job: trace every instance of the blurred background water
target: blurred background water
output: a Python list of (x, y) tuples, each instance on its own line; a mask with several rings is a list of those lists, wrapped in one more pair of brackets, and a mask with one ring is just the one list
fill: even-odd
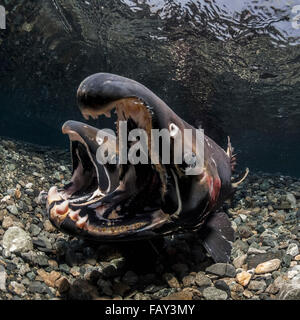
[[(228, 134), (238, 154), (238, 161), (241, 168), (247, 166), (253, 171), (279, 172), (300, 177), (300, 28), (297, 28), (296, 13), (291, 10), (300, 4), (300, 0), (130, 0), (45, 0), (41, 1), (19, 0), (0, 0), (6, 11), (6, 30), (0, 30), (0, 135), (43, 145), (68, 146), (68, 139), (60, 133), (63, 122), (70, 119), (84, 121), (77, 108), (75, 96), (78, 85), (87, 76), (96, 72), (110, 72), (132, 78), (144, 84), (157, 94), (184, 119), (194, 125), (203, 127), (206, 133), (225, 148)], [(111, 127), (110, 120), (102, 119), (90, 123), (103, 128)]]

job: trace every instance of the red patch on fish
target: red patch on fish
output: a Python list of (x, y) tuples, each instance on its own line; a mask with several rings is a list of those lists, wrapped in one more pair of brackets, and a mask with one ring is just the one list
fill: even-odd
[(209, 190), (210, 198), (210, 205), (213, 206), (216, 202), (218, 198), (220, 192), (221, 186), (221, 181), (219, 177), (216, 177), (214, 178), (208, 175), (207, 177), (207, 181)]

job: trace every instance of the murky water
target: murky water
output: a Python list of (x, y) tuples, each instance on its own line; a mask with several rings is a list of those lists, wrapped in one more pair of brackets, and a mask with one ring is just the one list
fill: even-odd
[[(299, 156), (300, 120), (300, 30), (297, 26), (295, 6), (300, 5), (300, 1), (272, 0), (268, 1), (224, 0), (209, 1), (165, 0), (112, 0), (108, 1), (94, 0), (82, 1), (78, 0), (12, 1), (8, 0), (4, 2), (7, 13), (6, 30), (0, 30), (0, 111), (1, 117), (0, 134), (41, 144), (67, 146), (67, 140), (61, 133), (60, 127), (65, 120), (72, 119), (83, 120), (76, 106), (75, 94), (80, 81), (92, 73), (103, 71), (127, 76), (143, 83), (169, 104), (182, 118), (195, 125), (204, 127), (207, 134), (224, 146), (229, 134), (238, 154), (238, 159), (241, 167), (248, 166), (252, 169), (300, 176)], [(101, 119), (97, 121), (100, 127), (111, 127), (110, 121)]]

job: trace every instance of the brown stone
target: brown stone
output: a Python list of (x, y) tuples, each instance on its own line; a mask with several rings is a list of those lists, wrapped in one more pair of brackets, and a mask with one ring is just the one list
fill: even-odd
[(171, 273), (165, 273), (163, 277), (168, 284), (171, 288), (180, 288), (181, 286), (177, 278)]
[(15, 190), (15, 194), (14, 194), (16, 199), (20, 199), (22, 194), (20, 190), (18, 189)]
[(64, 293), (68, 291), (69, 291), (70, 287), (70, 283), (69, 282), (65, 277), (61, 277), (60, 279), (56, 280), (55, 285), (58, 289), (59, 293)]
[(192, 300), (194, 296), (199, 296), (200, 298), (201, 294), (200, 291), (196, 289), (190, 288), (186, 288), (182, 290), (182, 291), (174, 293), (166, 297), (164, 297), (160, 300)]
[(53, 268), (57, 268), (58, 267), (58, 263), (54, 260), (48, 260), (49, 267), (50, 266)]
[(46, 220), (44, 223), (44, 227), (45, 231), (50, 232), (54, 232), (56, 229), (49, 220)]
[(52, 271), (49, 273), (42, 269), (39, 269), (37, 272), (38, 274), (42, 279), (45, 283), (47, 285), (51, 287), (57, 287), (56, 282), (59, 278), (61, 276), (59, 272), (53, 271)]
[(2, 224), (2, 228), (6, 230), (7, 229), (13, 226), (14, 224), (14, 220), (9, 216), (5, 216), (3, 219)]
[(253, 297), (253, 293), (251, 291), (247, 290), (246, 289), (243, 293), (243, 295), (247, 298), (252, 298)]
[(238, 283), (244, 287), (247, 286), (250, 281), (252, 275), (249, 273), (245, 271), (243, 271), (241, 272), (236, 275), (236, 279)]

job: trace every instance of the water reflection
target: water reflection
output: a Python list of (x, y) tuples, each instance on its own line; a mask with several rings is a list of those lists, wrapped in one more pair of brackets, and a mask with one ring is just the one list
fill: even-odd
[[(287, 172), (300, 175), (298, 164), (299, 148), (294, 144), (300, 137), (299, 127), (300, 123), (300, 56), (299, 52), (300, 30), (292, 27), (292, 20), (295, 15), (292, 10), (300, 1), (271, 0), (267, 1), (218, 0), (214, 1), (162, 0), (112, 0), (108, 1), (92, 0), (48, 0), (37, 2), (27, 0), (21, 1), (6, 1), (7, 19), (7, 30), (0, 30), (0, 90), (2, 123), (0, 135), (9, 135), (45, 144), (66, 143), (60, 136), (60, 126), (67, 119), (82, 119), (75, 107), (75, 92), (80, 81), (89, 74), (100, 71), (112, 72), (133, 78), (147, 85), (160, 96), (186, 120), (204, 128), (209, 135), (222, 143), (227, 134), (232, 136), (233, 144), (241, 151), (240, 158), (243, 164), (258, 169)], [(110, 126), (108, 122), (101, 122), (101, 126)], [(31, 130), (33, 122), (36, 129)]]

